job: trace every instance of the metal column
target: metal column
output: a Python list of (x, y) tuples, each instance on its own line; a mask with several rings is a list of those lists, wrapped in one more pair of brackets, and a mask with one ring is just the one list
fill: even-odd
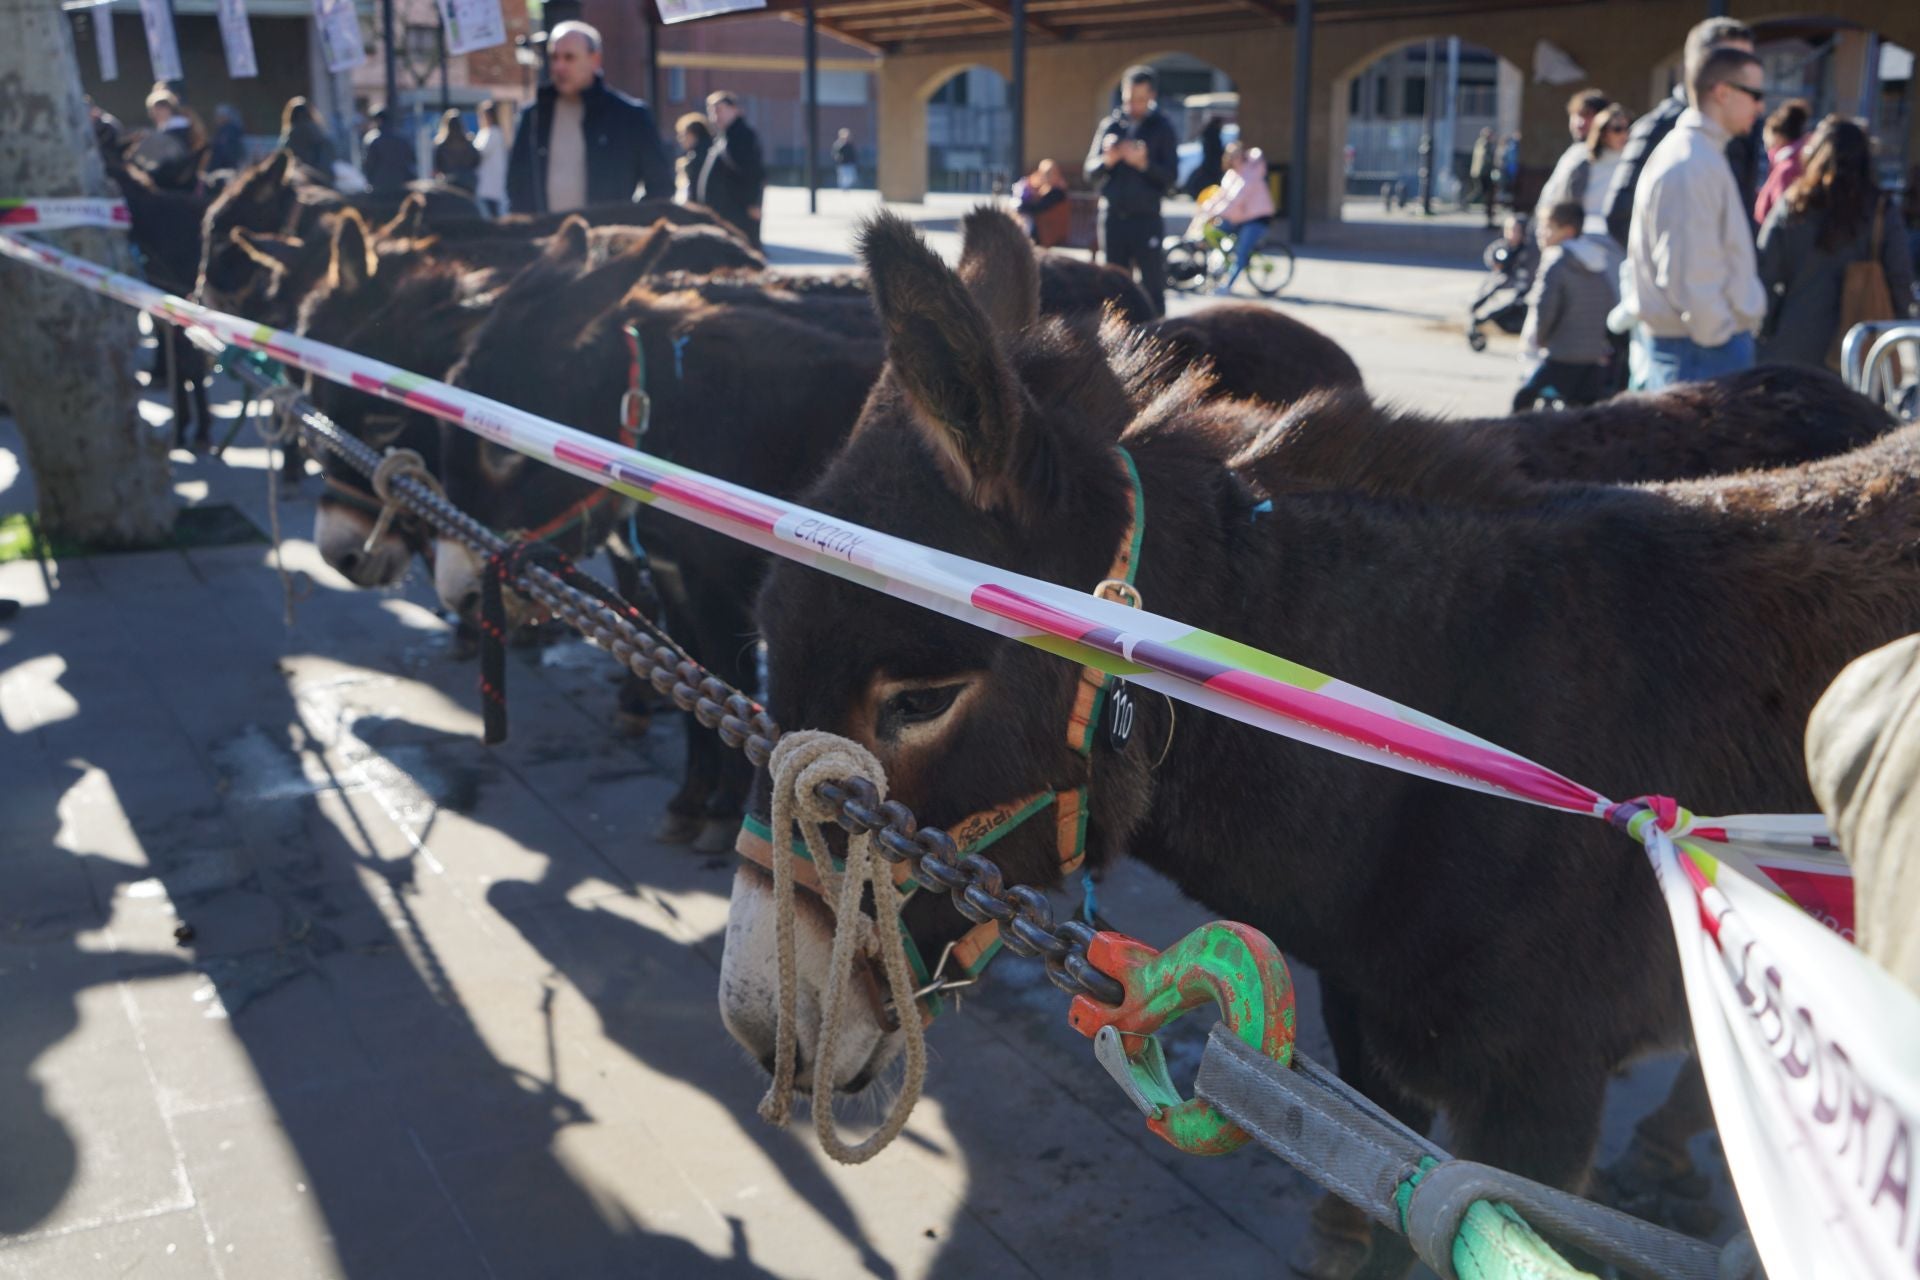
[(1291, 243), (1298, 245), (1306, 240), (1310, 93), (1313, 37), (1313, 0), (1296, 0), (1294, 15), (1296, 30), (1294, 65), (1292, 151), (1287, 190)]
[(818, 58), (816, 17), (814, 0), (806, 0), (804, 35), (804, 95), (806, 107), (806, 147), (805, 178), (808, 189), (809, 214), (818, 212), (818, 159), (820, 147), (818, 109)]
[(391, 111), (398, 111), (397, 54), (395, 43), (394, 0), (381, 0), (382, 37), (384, 60), (384, 105)]
[(662, 28), (655, 5), (644, 2), (641, 7), (648, 34), (646, 60), (648, 102), (653, 112), (657, 127), (672, 135), (672, 123), (661, 100), (660, 61), (660, 40)]
[(1024, 157), (1026, 122), (1026, 0), (1012, 0), (1010, 60), (1012, 103), (1011, 118), (1012, 137), (1010, 161), (1009, 189), (1027, 173)]

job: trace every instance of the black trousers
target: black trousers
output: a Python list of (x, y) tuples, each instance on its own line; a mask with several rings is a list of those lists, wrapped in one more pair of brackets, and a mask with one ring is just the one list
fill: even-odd
[(1160, 215), (1119, 215), (1108, 213), (1104, 223), (1106, 258), (1109, 264), (1131, 272), (1137, 268), (1141, 286), (1148, 296), (1157, 315), (1164, 315), (1166, 275), (1163, 247), (1164, 224)]
[(1516, 394), (1513, 403), (1513, 411), (1517, 413), (1532, 410), (1545, 392), (1552, 391), (1560, 402), (1569, 407), (1589, 405), (1609, 395), (1606, 365), (1562, 362), (1550, 360), (1543, 360)]

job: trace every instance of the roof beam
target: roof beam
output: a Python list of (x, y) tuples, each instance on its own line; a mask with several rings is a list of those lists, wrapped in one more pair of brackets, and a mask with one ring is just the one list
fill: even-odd
[[(1011, 27), (1012, 10), (1010, 0), (960, 0), (969, 8), (985, 13), (993, 14), (1007, 20)], [(1026, 25), (1029, 31), (1035, 34), (1059, 38), (1062, 33), (1044, 21), (1029, 14), (1026, 20)]]
[[(815, 24), (817, 29), (844, 43), (876, 56), (884, 54), (883, 47), (873, 41), (831, 22), (821, 20), (816, 16)], [(778, 16), (790, 22), (803, 25), (805, 19), (804, 12), (780, 11)]]

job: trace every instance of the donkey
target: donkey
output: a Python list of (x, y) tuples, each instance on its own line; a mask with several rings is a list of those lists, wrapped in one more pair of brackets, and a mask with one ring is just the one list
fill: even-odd
[[(343, 195), (327, 184), (327, 176), (295, 160), (290, 151), (280, 149), (240, 171), (208, 207), (202, 223), (201, 256), (195, 287), (195, 299), (208, 306), (279, 326), (290, 324), (303, 293), (325, 270), (332, 219), (345, 207), (383, 219), (395, 214), (399, 201), (391, 195)], [(418, 181), (409, 187), (424, 198), (429, 218), (475, 215), (477, 208), (468, 192), (442, 184)], [(278, 279), (270, 274), (270, 264), (281, 268)]]
[[(659, 222), (648, 228), (616, 227), (590, 230), (578, 215), (564, 220), (554, 236), (474, 238), (447, 243), (435, 234), (421, 239), (374, 239), (357, 211), (340, 214), (324, 279), (303, 301), (298, 328), (304, 336), (382, 359), (412, 372), (440, 379), (453, 368), (499, 292), (543, 255), (619, 262), (618, 270), (634, 278), (742, 266), (753, 254), (749, 248), (707, 226)], [(316, 511), (315, 540), (328, 564), (360, 586), (387, 586), (401, 578), (414, 553), (426, 553), (431, 545), (410, 520), (395, 521), (381, 542), (366, 546), (377, 507), (357, 474), (329, 452), (321, 461), (329, 483)], [(393, 446), (418, 452), (437, 474), (441, 434), (433, 419), (326, 380), (309, 378), (309, 395), (343, 430), (379, 448)]]
[[(1705, 812), (1810, 810), (1798, 747), (1808, 708), (1851, 656), (1920, 627), (1920, 428), (1796, 469), (1637, 488), (1537, 484), (1452, 425), (1382, 411), (1352, 388), (1309, 396), (1281, 421), (1246, 403), (1203, 399), (1198, 378), (1145, 400), (1123, 381), (1086, 327), (1037, 319), (1037, 289), (1023, 244), (980, 245), (955, 274), (901, 221), (882, 214), (865, 227), (862, 246), (887, 334), (888, 364), (846, 448), (802, 500), (831, 516), (1064, 585), (1091, 590), (1131, 531), (1128, 450), (1143, 490), (1137, 584), (1145, 606), (1317, 668), (1466, 728), (1623, 799), (1656, 787)], [(1570, 1190), (1585, 1183), (1609, 1073), (1637, 1055), (1686, 1042), (1686, 1010), (1665, 912), (1641, 850), (1603, 824), (1405, 776), (1147, 697), (1130, 738), (1082, 757), (1065, 739), (1080, 670), (1045, 653), (782, 560), (768, 574), (756, 610), (769, 655), (768, 708), (783, 726), (825, 728), (861, 741), (887, 768), (891, 794), (941, 827), (1045, 788), (1091, 787), (1085, 854), (1096, 867), (1128, 852), (1216, 911), (1260, 928), (1321, 975), (1341, 1074), (1416, 1128), (1445, 1110), (1458, 1152)], [(772, 1061), (776, 971), (770, 881), (757, 865), (736, 872), (720, 985), (723, 1020), (753, 1057)], [(898, 1053), (900, 1036), (855, 1001), (834, 1062), (817, 1061), (812, 1026), (799, 1027), (801, 1088), (823, 1071), (837, 1089), (872, 1080)], [(1007, 831), (991, 853), (1010, 883), (1059, 884), (1053, 822)], [(825, 913), (809, 902), (797, 922), (801, 1009), (820, 1007), (830, 941)], [(969, 925), (934, 894), (909, 898), (904, 924), (929, 957)], [(1457, 460), (1396, 486), (1377, 441), (1401, 437)], [(1302, 478), (1287, 467), (1290, 440), (1324, 437), (1319, 473)]]
[[(584, 238), (562, 231), (548, 252), (497, 296), (451, 376), (455, 384), (612, 440), (621, 432), (619, 408), (631, 385), (626, 326), (638, 329), (650, 414), (642, 447), (666, 458), (761, 489), (791, 493), (813, 476), (849, 430), (884, 358), (865, 297), (797, 295), (742, 300), (739, 281), (724, 285), (709, 299), (697, 287), (657, 293), (627, 256), (592, 265)], [(699, 659), (738, 683), (755, 684), (750, 602), (760, 563), (759, 553), (548, 468), (450, 427), (440, 449), (448, 498), (496, 529), (539, 530), (569, 554), (586, 555), (611, 541), (617, 563), (632, 561), (634, 539), (645, 546), (671, 630)], [(657, 836), (718, 852), (731, 842), (751, 774), (725, 756), (710, 735), (689, 720), (687, 772)], [(435, 551), (435, 581), (443, 604), (469, 615), (478, 599), (481, 568), (463, 546), (442, 541)]]

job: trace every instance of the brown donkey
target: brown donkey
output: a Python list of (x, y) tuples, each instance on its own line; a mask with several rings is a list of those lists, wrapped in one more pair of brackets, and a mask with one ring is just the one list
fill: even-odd
[[(1496, 741), (1621, 799), (1659, 789), (1704, 812), (1811, 810), (1798, 747), (1809, 706), (1851, 656), (1920, 627), (1920, 427), (1796, 470), (1633, 488), (1539, 486), (1482, 456), (1474, 436), (1382, 412), (1353, 390), (1309, 399), (1273, 430), (1270, 414), (1173, 387), (1141, 403), (1085, 330), (1038, 317), (1024, 245), (985, 246), (955, 274), (902, 222), (882, 215), (863, 234), (890, 360), (847, 447), (803, 501), (838, 518), (1082, 590), (1105, 578), (1129, 526), (1128, 450), (1144, 487), (1138, 585), (1146, 607), (1328, 672)], [(1088, 859), (1138, 856), (1222, 916), (1254, 924), (1322, 975), (1342, 1075), (1418, 1127), (1445, 1110), (1458, 1153), (1571, 1189), (1585, 1182), (1609, 1074), (1640, 1053), (1685, 1043), (1688, 1025), (1668, 923), (1642, 850), (1606, 825), (1394, 773), (1145, 697), (1131, 738), (1081, 757), (1065, 735), (1079, 670), (1054, 656), (783, 560), (770, 571), (756, 611), (769, 649), (769, 708), (783, 726), (825, 728), (863, 742), (886, 766), (893, 795), (939, 826), (1043, 790), (1091, 786)], [(776, 963), (768, 877), (746, 864), (736, 874), (719, 994), (726, 1025), (764, 1063), (773, 1054)], [(859, 1088), (897, 1056), (899, 1037), (856, 1000), (835, 1061), (818, 1063), (808, 1017), (800, 1019), (800, 1078)], [(1058, 883), (1053, 822), (1019, 826), (991, 851), (1011, 883)], [(829, 941), (819, 912), (799, 918), (800, 1009), (819, 1010)], [(923, 893), (910, 899), (905, 924), (928, 956), (969, 926), (948, 904)], [(1396, 484), (1375, 442), (1405, 435), (1456, 459)], [(1319, 457), (1316, 474), (1291, 473), (1289, 452)]]

